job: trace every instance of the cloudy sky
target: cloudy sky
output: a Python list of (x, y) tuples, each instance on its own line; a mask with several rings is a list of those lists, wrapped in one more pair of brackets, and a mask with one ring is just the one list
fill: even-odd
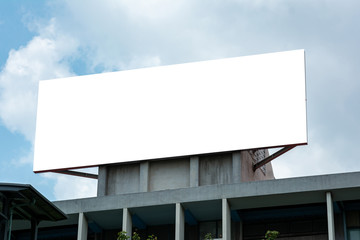
[(36, 119), (37, 89), (39, 80), (138, 68), (240, 56), (298, 49), (306, 49), (306, 72), (308, 119), (308, 145), (296, 148), (273, 161), (275, 176), (279, 178), (359, 171), (360, 119), (360, 47), (360, 2), (355, 0), (342, 1), (328, 0), (247, 0), (197, 1), (183, 0), (171, 1), (159, 0), (49, 1), (42, 0), (34, 1), (17, 0), (13, 1), (0, 1), (0, 182), (30, 183), (51, 200), (92, 196), (96, 195), (96, 181), (56, 174), (36, 174), (32, 172), (33, 149)]

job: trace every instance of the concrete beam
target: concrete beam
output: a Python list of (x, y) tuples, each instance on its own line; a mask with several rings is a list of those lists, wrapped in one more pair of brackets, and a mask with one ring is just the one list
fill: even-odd
[(360, 172), (351, 173), (333, 174), (317, 176), (293, 178), (251, 182), (244, 182), (235, 184), (231, 184), (200, 186), (195, 188), (185, 188), (160, 191), (115, 195), (81, 199), (67, 200), (54, 202), (55, 205), (67, 214), (76, 214), (80, 212), (85, 212), (102, 211), (116, 209), (152, 206), (162, 204), (176, 204), (180, 198), (182, 203), (191, 202), (212, 200), (226, 198), (231, 204), (233, 209), (241, 209), (278, 206), (296, 204), (324, 203), (324, 191), (330, 191), (337, 195), (335, 201), (340, 201), (360, 199)]
[(331, 240), (335, 240), (335, 230), (334, 217), (333, 204), (331, 192), (326, 192), (326, 197), (327, 211), (328, 229), (328, 239)]
[(84, 213), (82, 212), (80, 212), (79, 215), (78, 225), (78, 229), (77, 240), (87, 240), (88, 230), (88, 222)]
[(130, 211), (129, 212), (128, 208), (124, 208), (123, 211), (123, 216), (122, 227), (122, 231), (125, 231), (126, 233), (130, 238), (131, 240), (132, 234), (132, 219)]
[(230, 208), (227, 199), (222, 199), (222, 237), (223, 240), (231, 240), (231, 217)]
[(185, 221), (184, 212), (183, 208), (180, 203), (176, 203), (176, 213), (175, 230), (175, 240), (184, 240), (185, 225)]

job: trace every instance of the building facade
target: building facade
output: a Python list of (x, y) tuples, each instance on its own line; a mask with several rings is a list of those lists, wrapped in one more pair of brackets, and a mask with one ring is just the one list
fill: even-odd
[[(244, 240), (251, 239), (262, 239), (267, 230), (275, 230), (280, 232), (279, 239), (305, 240), (310, 239), (360, 239), (360, 172), (274, 180), (271, 164), (253, 171), (253, 165), (258, 159), (259, 152), (242, 151), (153, 161), (145, 161), (116, 165), (100, 166), (98, 180), (98, 197), (53, 202), (53, 204), (67, 214), (68, 219), (56, 222), (43, 222), (39, 223), (38, 239), (97, 239), (105, 240), (116, 239), (118, 231), (125, 231), (130, 235), (135, 231), (144, 239), (153, 233), (158, 239), (195, 240), (204, 239), (205, 235), (210, 233), (214, 239)], [(29, 239), (29, 226), (20, 220), (14, 223), (12, 239)]]

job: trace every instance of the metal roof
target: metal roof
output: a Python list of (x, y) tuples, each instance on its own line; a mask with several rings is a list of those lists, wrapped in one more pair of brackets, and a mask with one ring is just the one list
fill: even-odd
[(36, 219), (39, 222), (44, 220), (49, 221), (56, 221), (68, 219), (65, 213), (64, 213), (57, 207), (46, 198), (33, 187), (28, 184), (0, 183), (0, 184), (0, 198), (4, 198), (10, 205), (8, 206), (13, 209), (13, 219), (28, 220)]

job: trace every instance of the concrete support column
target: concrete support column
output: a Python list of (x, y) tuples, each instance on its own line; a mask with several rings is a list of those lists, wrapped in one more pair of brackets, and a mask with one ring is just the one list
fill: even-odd
[(230, 207), (228, 203), (227, 199), (222, 199), (222, 239), (225, 240), (231, 240), (231, 220)]
[(88, 222), (86, 218), (86, 217), (82, 211), (80, 214), (79, 212), (78, 229), (77, 240), (87, 240), (88, 230)]
[(327, 212), (328, 228), (328, 239), (331, 240), (335, 240), (335, 230), (334, 217), (333, 204), (332, 197), (330, 192), (327, 192), (326, 195)]
[(147, 161), (140, 163), (140, 179), (139, 184), (140, 184), (139, 188), (140, 192), (148, 192), (149, 186), (149, 162)]
[(129, 212), (128, 208), (124, 208), (123, 211), (123, 218), (122, 227), (122, 231), (125, 231), (130, 238), (132, 237), (132, 219), (130, 211)]
[(176, 213), (175, 230), (175, 240), (184, 240), (185, 224), (184, 210), (183, 209), (180, 203), (176, 203)]
[(233, 169), (232, 171), (233, 179), (233, 183), (240, 183), (241, 181), (241, 152), (239, 151), (232, 153), (232, 165)]
[(100, 166), (98, 170), (98, 183), (97, 192), (97, 196), (104, 196), (106, 195), (107, 187), (107, 167), (105, 166)]
[(199, 157), (197, 156), (193, 156), (191, 157), (190, 158), (190, 187), (195, 187), (199, 186)]

